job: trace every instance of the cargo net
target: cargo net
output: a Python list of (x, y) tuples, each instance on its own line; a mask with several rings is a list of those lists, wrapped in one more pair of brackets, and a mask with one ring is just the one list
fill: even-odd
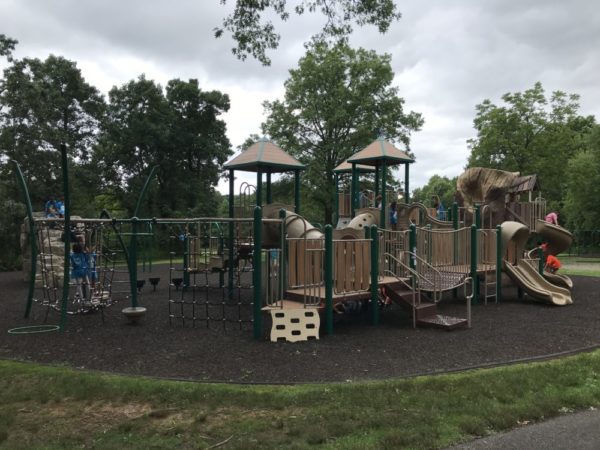
[[(80, 314), (102, 309), (115, 303), (113, 287), (117, 277), (117, 253), (110, 243), (113, 232), (106, 221), (90, 219), (75, 219), (69, 230), (70, 248), (69, 257), (70, 273), (67, 282), (69, 286), (69, 300), (67, 306), (67, 314)], [(39, 219), (35, 221), (36, 233), (36, 243), (38, 251), (36, 273), (34, 302), (46, 308), (45, 318), (51, 310), (61, 311), (64, 276), (65, 250), (64, 246), (65, 234), (64, 221), (60, 219)], [(28, 234), (23, 243), (24, 255), (30, 255)], [(32, 262), (26, 258), (23, 270), (30, 273)], [(73, 270), (76, 261), (78, 270)], [(78, 249), (73, 248), (77, 245)]]
[(188, 222), (170, 225), (170, 253), (168, 303), (169, 321), (171, 325), (177, 324), (194, 327), (201, 324), (207, 328), (215, 328), (249, 330), (253, 321), (253, 260), (254, 256), (253, 221), (248, 219), (217, 220), (195, 219)]

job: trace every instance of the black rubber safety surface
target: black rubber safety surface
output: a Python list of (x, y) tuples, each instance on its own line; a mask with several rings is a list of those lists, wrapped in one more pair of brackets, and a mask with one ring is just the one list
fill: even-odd
[[(503, 302), (485, 306), (482, 301), (472, 307), (473, 328), (448, 332), (437, 329), (413, 329), (410, 315), (395, 305), (381, 311), (381, 324), (376, 327), (369, 324), (368, 317), (345, 318), (336, 322), (333, 336), (327, 336), (322, 328), (320, 340), (296, 343), (273, 343), (252, 338), (252, 323), (230, 324), (225, 331), (221, 320), (196, 322), (196, 326), (176, 320), (170, 326), (168, 315), (168, 274), (158, 272), (140, 274), (140, 278), (162, 276), (155, 293), (148, 282), (142, 289), (140, 304), (148, 309), (146, 316), (136, 325), (131, 325), (120, 311), (129, 304), (124, 300), (104, 310), (104, 324), (100, 312), (69, 317), (66, 331), (23, 335), (8, 334), (10, 328), (44, 324), (45, 308), (35, 304), (33, 318), (23, 319), (28, 285), (19, 272), (0, 273), (0, 358), (39, 362), (127, 374), (195, 380), (247, 383), (291, 383), (372, 380), (448, 371), (538, 357), (600, 345), (600, 278), (574, 277), (573, 306), (557, 307), (537, 303), (527, 298), (518, 300), (516, 289), (505, 287)], [(464, 300), (453, 300), (450, 296), (440, 304), (440, 314), (459, 316), (466, 314)], [(240, 297), (242, 303), (251, 301), (251, 290), (245, 290)], [(58, 313), (50, 312), (47, 323), (54, 324), (59, 322)], [(221, 296), (219, 289), (206, 290), (218, 300)], [(243, 314), (249, 314), (251, 308), (246, 304), (241, 307)], [(264, 335), (269, 334), (265, 323)]]

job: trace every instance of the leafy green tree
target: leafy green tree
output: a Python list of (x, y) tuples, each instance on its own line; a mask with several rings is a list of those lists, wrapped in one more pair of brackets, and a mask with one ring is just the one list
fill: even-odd
[(567, 218), (568, 225), (571, 229), (582, 230), (597, 230), (600, 226), (600, 210), (597, 205), (600, 198), (600, 125), (596, 125), (585, 141), (585, 147), (569, 160), (566, 172), (566, 193), (564, 201), (564, 208)]
[(553, 92), (548, 100), (541, 85), (538, 81), (533, 88), (521, 93), (507, 93), (502, 98), (504, 106), (497, 106), (488, 99), (476, 106), (477, 113), (473, 123), (478, 136), (468, 141), (471, 152), (468, 162), (469, 167), (478, 166), (520, 172), (524, 174), (539, 174), (544, 196), (555, 205), (562, 198), (564, 189), (564, 169), (568, 160), (582, 147), (585, 136), (596, 121), (593, 116), (585, 117), (578, 115), (579, 105), (579, 96), (575, 94), (566, 94), (560, 91)]
[(0, 195), (0, 207), (4, 213), (0, 217), (0, 248), (2, 248), (2, 252), (0, 252), (0, 271), (16, 270), (20, 268), (22, 262), (20, 248), (20, 236), (21, 226), (26, 213), (25, 205), (4, 196)]
[(423, 187), (414, 189), (412, 193), (412, 201), (424, 203), (427, 207), (433, 207), (432, 198), (435, 196), (439, 197), (446, 209), (450, 209), (451, 206), (454, 200), (454, 195), (456, 188), (457, 177), (450, 179), (445, 176), (433, 175)]
[(0, 34), (0, 56), (4, 56), (7, 57), (8, 61), (12, 61), (12, 53), (18, 43), (18, 41), (7, 36), (3, 34)]
[(151, 167), (158, 166), (157, 175), (158, 183), (151, 188), (148, 198), (149, 212), (163, 216), (213, 213), (218, 207), (219, 200), (215, 190), (222, 165), (231, 153), (230, 144), (225, 134), (227, 126), (218, 116), (229, 109), (229, 97), (217, 91), (205, 92), (199, 89), (197, 80), (184, 81), (170, 80), (164, 93), (160, 85), (142, 76), (137, 80), (133, 80), (121, 87), (115, 87), (110, 92), (107, 118), (97, 156), (99, 165), (105, 175), (104, 184), (118, 195), (119, 202), (131, 212)]
[(307, 169), (302, 175), (304, 192), (324, 211), (323, 219), (324, 223), (331, 223), (334, 191), (334, 168), (354, 153), (363, 148), (380, 135), (392, 140), (396, 140), (409, 147), (411, 133), (420, 129), (423, 123), (422, 115), (412, 112), (404, 113), (404, 101), (398, 94), (398, 89), (391, 86), (394, 74), (391, 68), (389, 55), (380, 55), (363, 49), (355, 50), (344, 44), (329, 45), (317, 42), (300, 60), (298, 68), (290, 71), (290, 77), (285, 83), (285, 96), (283, 101), (264, 102), (268, 117), (262, 126), (263, 132), (306, 165)]
[(86, 83), (75, 63), (58, 56), (51, 55), (44, 61), (28, 58), (16, 61), (4, 71), (4, 77), (0, 82), (0, 156), (2, 160), (1, 177), (9, 178), (10, 167), (5, 162), (11, 158), (19, 162), (30, 185), (32, 200), (39, 205), (48, 194), (59, 195), (62, 191), (60, 153), (60, 144), (66, 144), (72, 166), (89, 164), (91, 151), (97, 140), (100, 122), (105, 106), (103, 98), (94, 87)]
[[(262, 0), (258, 1), (236, 0), (233, 12), (226, 17), (223, 21), (222, 27), (216, 27), (214, 31), (217, 38), (222, 36), (226, 29), (238, 45), (231, 50), (242, 61), (249, 55), (257, 59), (264, 65), (270, 65), (271, 60), (266, 54), (267, 50), (277, 49), (281, 36), (276, 32), (274, 24), (270, 20), (263, 18), (271, 13), (283, 21), (287, 21), (290, 17), (291, 8), (286, 0)], [(393, 21), (400, 19), (400, 15), (393, 0), (300, 0), (293, 9), (293, 13), (301, 15), (307, 12), (319, 12), (326, 18), (326, 22), (321, 32), (313, 36), (313, 40), (326, 40), (330, 38), (339, 41), (346, 41), (348, 36), (353, 30), (352, 23), (360, 26), (369, 25), (376, 25), (380, 33), (385, 33)], [(228, 0), (221, 0), (221, 4), (225, 5)]]

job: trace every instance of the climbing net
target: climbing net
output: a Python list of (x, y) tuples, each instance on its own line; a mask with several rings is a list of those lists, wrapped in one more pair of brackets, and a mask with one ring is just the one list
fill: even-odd
[[(190, 324), (195, 327), (197, 322), (204, 322), (208, 329), (215, 323), (225, 329), (234, 324), (238, 329), (243, 329), (252, 323), (252, 299), (253, 285), (252, 276), (253, 270), (254, 244), (251, 220), (195, 219), (169, 225), (170, 235), (169, 285), (168, 295), (169, 319), (171, 325), (177, 321), (183, 326)], [(232, 233), (233, 241), (229, 240)]]
[[(112, 247), (111, 240), (112, 231), (106, 221), (94, 219), (74, 219), (68, 232), (70, 241), (81, 246), (87, 265), (85, 275), (77, 280), (69, 275), (69, 302), (67, 312), (71, 314), (85, 313), (109, 306), (114, 302), (113, 289), (116, 274), (119, 270), (117, 266), (117, 250)], [(64, 247), (65, 231), (63, 219), (36, 219), (36, 242), (38, 250), (37, 261), (28, 264), (37, 264), (36, 277), (36, 294), (33, 300), (46, 308), (46, 319), (50, 310), (60, 310), (64, 278), (64, 259), (71, 256), (65, 254)]]
[[(261, 275), (261, 302), (280, 297), (280, 281), (281, 273), (279, 264), (281, 251), (279, 243), (263, 240), (264, 246), (257, 256), (252, 219), (225, 219), (201, 218), (169, 223), (170, 241), (168, 308), (170, 325), (177, 324), (194, 327), (202, 322), (207, 328), (218, 327), (224, 329), (236, 328), (242, 330), (248, 330), (253, 322), (254, 294), (256, 286), (254, 282), (255, 258), (259, 258), (263, 261)], [(279, 230), (281, 226), (281, 220), (272, 220), (269, 224)], [(268, 229), (265, 225), (269, 220), (263, 220), (263, 229)]]

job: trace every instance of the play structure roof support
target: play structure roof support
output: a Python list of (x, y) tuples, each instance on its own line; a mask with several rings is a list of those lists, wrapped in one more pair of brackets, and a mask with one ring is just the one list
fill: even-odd
[[(352, 164), (346, 160), (337, 166), (333, 171), (334, 173), (339, 174), (352, 173)], [(372, 166), (356, 164), (356, 170), (361, 173), (370, 173), (375, 171), (375, 168)]]
[(295, 205), (297, 214), (300, 210), (299, 205), (299, 185), (300, 181), (299, 172), (305, 169), (305, 166), (274, 143), (263, 137), (239, 155), (235, 157), (224, 165), (224, 168), (228, 170), (230, 175), (230, 217), (233, 217), (232, 213), (233, 197), (233, 179), (235, 170), (239, 170), (257, 173), (256, 196), (256, 206), (262, 206), (262, 177), (263, 173), (267, 173), (267, 203), (272, 203), (271, 192), (271, 173), (294, 172), (295, 176)]
[[(386, 177), (387, 167), (400, 164), (405, 164), (405, 169), (404, 198), (407, 203), (409, 200), (409, 164), (414, 163), (414, 159), (405, 152), (397, 148), (391, 143), (382, 137), (379, 137), (365, 148), (352, 156), (346, 161), (353, 166), (353, 172), (355, 171), (355, 167), (360, 164), (374, 167), (377, 175), (381, 166), (381, 176), (379, 180), (381, 183), (381, 216), (380, 223), (383, 227), (386, 222)], [(352, 192), (352, 198), (355, 199), (357, 192)]]
[(265, 138), (262, 138), (239, 155), (224, 165), (224, 168), (230, 170), (240, 170), (252, 172), (279, 173), (305, 169), (305, 166), (298, 161), (275, 144)]

